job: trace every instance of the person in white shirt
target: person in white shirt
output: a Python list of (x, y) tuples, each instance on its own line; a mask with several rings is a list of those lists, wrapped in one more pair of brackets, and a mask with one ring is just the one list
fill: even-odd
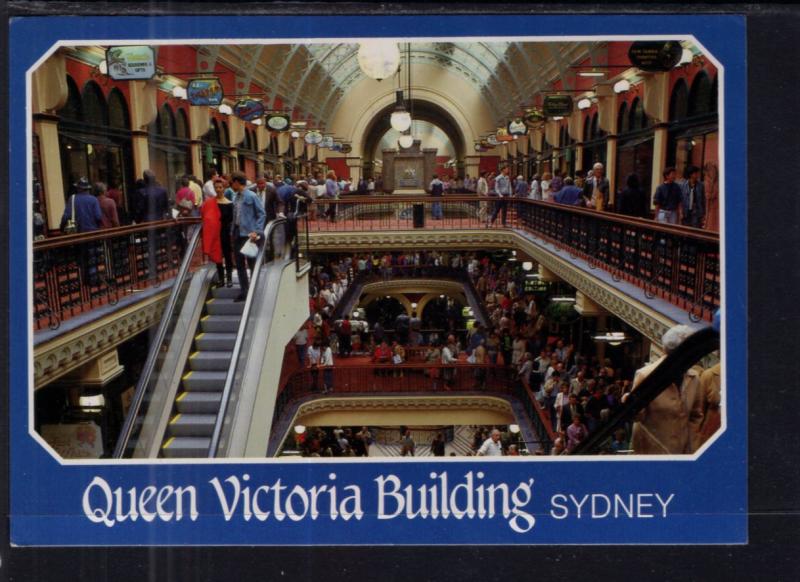
[(369, 195), (373, 195), (375, 188), (375, 184), (374, 179), (370, 178), (367, 184), (367, 191)]
[[(476, 191), (478, 197), (483, 198), (488, 197), (488, 183), (486, 179), (486, 172), (481, 172), (477, 182)], [(481, 222), (486, 222), (488, 215), (488, 203), (482, 200), (479, 204), (479, 210), (478, 217)]]
[(308, 350), (307, 354), (308, 366), (311, 377), (311, 387), (313, 392), (318, 391), (318, 380), (319, 366), (322, 354), (322, 349), (320, 340), (316, 340), (312, 346)]
[(500, 431), (497, 429), (493, 429), (489, 438), (485, 440), (476, 453), (477, 456), (502, 456), (502, 445), (500, 441), (501, 435)]
[(533, 177), (530, 187), (530, 191), (529, 196), (531, 199), (538, 200), (542, 200), (542, 195), (540, 183), (540, 178), (538, 174)]
[(207, 174), (207, 180), (202, 188), (203, 192), (204, 198), (209, 198), (216, 197), (216, 191), (214, 186), (214, 182), (219, 176), (219, 175), (216, 169), (211, 169)]
[[(452, 335), (448, 337), (447, 345), (442, 349), (441, 358), (441, 363), (445, 365), (451, 365), (457, 363), (457, 350), (454, 337)], [(450, 390), (454, 382), (455, 372), (455, 368), (450, 367), (442, 369), (442, 377), (444, 381), (446, 390)]]
[(323, 393), (333, 392), (334, 387), (333, 376), (333, 370), (332, 368), (334, 364), (332, 347), (326, 342), (322, 348), (319, 365), (323, 371)]

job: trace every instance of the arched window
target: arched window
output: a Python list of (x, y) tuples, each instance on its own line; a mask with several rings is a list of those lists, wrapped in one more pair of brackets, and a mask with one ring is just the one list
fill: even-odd
[(82, 120), (87, 124), (103, 127), (108, 126), (108, 112), (105, 99), (99, 86), (94, 81), (88, 81), (84, 87), (82, 98)]
[(176, 124), (174, 114), (171, 107), (165, 103), (160, 110), (158, 117), (158, 133), (163, 136), (170, 137), (175, 137), (176, 133), (175, 128)]
[(627, 133), (630, 129), (629, 123), (628, 108), (627, 102), (623, 102), (619, 109), (617, 123), (617, 129), (619, 134)]
[(179, 108), (175, 117), (176, 131), (176, 137), (183, 139), (189, 139), (188, 120), (185, 111)]
[(712, 84), (710, 97), (709, 104), (709, 111), (714, 112), (718, 112), (718, 75), (715, 75)]
[(77, 121), (81, 119), (82, 102), (80, 92), (74, 80), (69, 76), (67, 76), (68, 96), (66, 103), (57, 113), (60, 118)]
[(596, 112), (592, 118), (590, 136), (591, 134), (591, 139), (596, 139), (601, 136), (599, 136), (599, 117)]
[(637, 98), (631, 104), (629, 127), (631, 131), (645, 129), (648, 125), (648, 120), (643, 108), (643, 103), (641, 99)]
[(681, 78), (676, 84), (673, 89), (670, 101), (669, 121), (680, 121), (686, 118), (688, 113), (688, 90), (686, 82)]
[(212, 144), (220, 144), (220, 128), (218, 123), (215, 119), (211, 119), (210, 127), (206, 136), (208, 142)]
[(108, 99), (108, 107), (109, 125), (114, 128), (127, 130), (130, 126), (128, 108), (123, 95), (119, 90), (115, 88), (110, 93)]
[(584, 120), (583, 131), (583, 142), (591, 140), (591, 118), (587, 115)]
[(229, 130), (227, 122), (223, 121), (222, 124), (222, 130), (220, 134), (221, 144), (224, 145), (230, 145), (230, 137)]
[(705, 71), (701, 71), (695, 78), (689, 94), (689, 101), (688, 112), (690, 117), (706, 114), (710, 112), (709, 105), (711, 100), (712, 88), (711, 80)]

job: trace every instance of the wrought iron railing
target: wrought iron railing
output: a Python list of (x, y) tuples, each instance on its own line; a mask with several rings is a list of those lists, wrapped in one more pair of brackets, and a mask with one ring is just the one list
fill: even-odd
[[(641, 288), (644, 296), (649, 299), (659, 297), (686, 310), (692, 320), (709, 320), (720, 305), (721, 283), (719, 235), (713, 232), (684, 226), (670, 225), (608, 212), (528, 199), (467, 196), (430, 197), (426, 196), (373, 196), (343, 198), (337, 202), (336, 220), (326, 220), (320, 212), (311, 227), (313, 233), (402, 231), (423, 228), (434, 230), (461, 230), (512, 229), (550, 245), (556, 252), (565, 251), (571, 257), (584, 259), (590, 268), (605, 270), (616, 281), (624, 280)], [(432, 204), (442, 204), (442, 219), (433, 219), (431, 213)], [(499, 212), (495, 220), (491, 220), (496, 208)]]
[[(44, 239), (33, 243), (33, 322), (35, 330), (46, 328), (57, 329), (65, 320), (107, 304), (114, 305), (125, 296), (150, 287), (156, 287), (176, 275), (186, 249), (190, 230), (197, 219), (183, 219), (178, 221), (166, 220)], [(201, 252), (190, 270), (202, 263), (203, 257)]]

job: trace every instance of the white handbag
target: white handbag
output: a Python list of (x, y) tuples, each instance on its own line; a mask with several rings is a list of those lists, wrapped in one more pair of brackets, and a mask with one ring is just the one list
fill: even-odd
[(253, 241), (249, 240), (240, 248), (240, 253), (249, 258), (255, 258), (258, 254), (258, 247)]

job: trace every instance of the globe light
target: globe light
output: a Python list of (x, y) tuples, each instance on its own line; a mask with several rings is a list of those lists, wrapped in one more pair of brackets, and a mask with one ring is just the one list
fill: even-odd
[(582, 110), (587, 109), (591, 107), (591, 100), (588, 98), (584, 98), (580, 100), (579, 100), (577, 104), (578, 109)]
[(529, 261), (525, 261), (527, 262), (523, 262), (522, 267), (524, 271), (531, 271), (533, 268), (533, 263)]
[(106, 75), (108, 74), (107, 62), (105, 58), (98, 64), (99, 71), (101, 74)]
[(295, 433), (299, 435), (305, 433), (307, 428), (303, 425), (298, 425), (300, 424), (296, 425), (295, 425), (294, 429)]
[(392, 128), (399, 132), (404, 132), (410, 128), (412, 120), (409, 112), (404, 110), (397, 110), (391, 113), (390, 123)]
[(300, 135), (298, 131), (292, 131), (290, 135), (291, 135), (291, 138), (296, 139), (300, 137)]
[(369, 77), (380, 81), (394, 74), (397, 70), (400, 63), (400, 52), (396, 42), (381, 39), (362, 41), (358, 50), (357, 57), (358, 63), (362, 71)]
[(692, 63), (694, 56), (691, 50), (687, 48), (683, 48), (681, 58), (677, 66), (687, 65)]
[(400, 146), (404, 149), (410, 148), (413, 144), (413, 136), (409, 134), (404, 134), (399, 138), (398, 142)]
[(263, 124), (263, 119), (261, 118), (256, 118), (250, 123), (254, 123), (252, 124), (259, 126)]
[(619, 94), (620, 93), (627, 92), (630, 88), (630, 83), (627, 79), (622, 79), (616, 83), (613, 87), (614, 92)]
[(186, 88), (177, 85), (172, 88), (172, 93), (173, 97), (182, 99), (186, 99), (187, 97), (187, 92)]
[(229, 105), (225, 104), (221, 104), (218, 109), (219, 113), (227, 115), (231, 115), (233, 112), (232, 108)]

